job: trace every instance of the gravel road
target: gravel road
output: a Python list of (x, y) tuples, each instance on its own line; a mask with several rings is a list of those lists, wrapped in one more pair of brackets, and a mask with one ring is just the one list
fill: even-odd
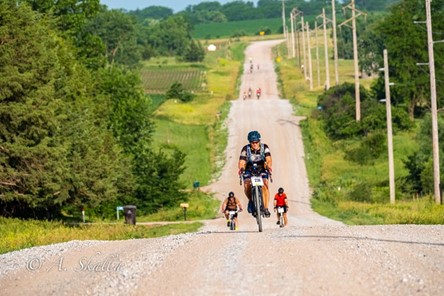
[[(222, 218), (206, 221), (204, 226), (198, 233), (178, 235), (160, 238), (119, 241), (77, 241), (27, 249), (0, 255), (0, 295), (7, 295), (264, 295), (444, 295), (444, 225), (408, 225), (348, 226), (321, 216), (310, 209), (310, 194), (304, 161), (304, 153), (299, 125), (301, 118), (294, 116), (290, 102), (279, 97), (270, 49), (281, 41), (263, 41), (254, 43), (247, 48), (245, 70), (242, 80), (239, 99), (234, 101), (227, 120), (229, 135), (225, 165), (220, 179), (203, 189), (222, 199), (232, 190), (246, 203), (237, 175), (237, 161), (241, 146), (245, 145), (248, 131), (255, 129), (260, 131), (263, 141), (270, 146), (274, 164), (271, 190), (274, 194), (279, 187), (284, 187), (290, 201), (289, 226), (279, 229), (274, 215), (264, 221), (264, 231), (259, 233), (254, 219), (245, 212), (239, 214), (240, 230), (229, 232)], [(262, 87), (262, 99), (243, 100), (241, 94), (250, 86), (254, 89)], [(261, 66), (249, 74), (248, 57)]]

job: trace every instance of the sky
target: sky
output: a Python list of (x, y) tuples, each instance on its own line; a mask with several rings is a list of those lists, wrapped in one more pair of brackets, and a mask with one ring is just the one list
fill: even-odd
[[(216, 1), (214, 0), (100, 0), (101, 4), (105, 5), (110, 9), (120, 9), (131, 10), (142, 9), (151, 6), (162, 6), (167, 7), (173, 9), (174, 13), (178, 12), (185, 9), (189, 5), (195, 5), (203, 2)], [(234, 0), (217, 0), (222, 4), (225, 4)], [(243, 2), (253, 2), (256, 4), (258, 0), (249, 0)]]

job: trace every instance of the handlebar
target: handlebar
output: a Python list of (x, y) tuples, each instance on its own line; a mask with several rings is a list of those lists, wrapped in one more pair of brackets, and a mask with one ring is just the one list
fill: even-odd
[[(240, 181), (240, 185), (242, 185), (244, 178), (244, 172), (246, 171), (242, 171), (242, 173), (240, 173), (239, 177)], [(269, 176), (271, 184), (272, 183), (273, 183), (272, 173), (267, 169), (265, 169), (265, 171)]]

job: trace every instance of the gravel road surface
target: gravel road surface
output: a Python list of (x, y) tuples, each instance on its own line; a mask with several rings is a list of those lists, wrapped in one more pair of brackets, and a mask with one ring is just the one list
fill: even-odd
[[(273, 194), (283, 186), (290, 200), (289, 225), (284, 228), (277, 227), (275, 215), (264, 221), (264, 231), (259, 233), (254, 219), (246, 211), (239, 214), (240, 231), (229, 231), (223, 218), (205, 221), (205, 225), (198, 233), (178, 235), (160, 238), (119, 241), (74, 241), (42, 247), (37, 247), (0, 255), (0, 295), (252, 295), (444, 295), (444, 225), (408, 225), (348, 226), (321, 216), (310, 209), (310, 194), (304, 161), (304, 152), (299, 124), (304, 119), (294, 116), (290, 102), (279, 97), (273, 63), (271, 59), (271, 48), (282, 41), (262, 41), (251, 44), (246, 51), (247, 58), (239, 98), (233, 102), (227, 121), (229, 136), (224, 169), (219, 180), (204, 188), (222, 200), (229, 191), (234, 191), (245, 205), (246, 201), (237, 177), (237, 162), (241, 147), (246, 144), (247, 133), (256, 128), (262, 135), (263, 142), (269, 144), (273, 158), (273, 182), (270, 189)], [(249, 87), (262, 89), (262, 99), (243, 100), (242, 95)], [(253, 73), (248, 73), (250, 56), (255, 66)]]

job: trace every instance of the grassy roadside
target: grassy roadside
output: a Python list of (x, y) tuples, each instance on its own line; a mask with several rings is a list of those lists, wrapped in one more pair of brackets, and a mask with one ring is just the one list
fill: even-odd
[(0, 217), (0, 235), (2, 238), (0, 241), (0, 254), (31, 247), (38, 246), (47, 245), (75, 240), (120, 240), (140, 238), (151, 238), (196, 231), (202, 226), (202, 222), (172, 224), (160, 226), (156, 225), (126, 225), (122, 223), (107, 224), (103, 223), (99, 224), (79, 224), (68, 226), (62, 222), (29, 220), (25, 221), (18, 219), (9, 219)]
[[(274, 53), (282, 57), (281, 61), (276, 67), (279, 78), (282, 96), (290, 100), (294, 107), (295, 113), (308, 118), (301, 123), (306, 154), (306, 164), (311, 188), (313, 192), (312, 205), (313, 209), (321, 214), (348, 224), (444, 224), (444, 207), (435, 204), (431, 197), (416, 198), (402, 195), (399, 187), (400, 181), (407, 173), (403, 162), (410, 153), (416, 149), (415, 130), (406, 132), (400, 132), (394, 135), (394, 145), (396, 184), (396, 205), (389, 204), (387, 152), (369, 165), (364, 167), (344, 159), (345, 148), (360, 143), (352, 140), (332, 142), (325, 134), (321, 123), (311, 116), (312, 111), (316, 109), (317, 98), (323, 91), (323, 86), (317, 84), (316, 77), (313, 90), (309, 90), (309, 83), (304, 80), (303, 72), (298, 66), (298, 61), (294, 58), (288, 58), (285, 44), (277, 48)], [(352, 61), (339, 60), (339, 82), (354, 82)], [(320, 65), (321, 81), (325, 81), (325, 71), (323, 55), (320, 55)], [(330, 63), (330, 86), (335, 85), (333, 63)], [(360, 81), (362, 86), (369, 88), (372, 82), (371, 77)], [(367, 200), (359, 201), (362, 196)]]

